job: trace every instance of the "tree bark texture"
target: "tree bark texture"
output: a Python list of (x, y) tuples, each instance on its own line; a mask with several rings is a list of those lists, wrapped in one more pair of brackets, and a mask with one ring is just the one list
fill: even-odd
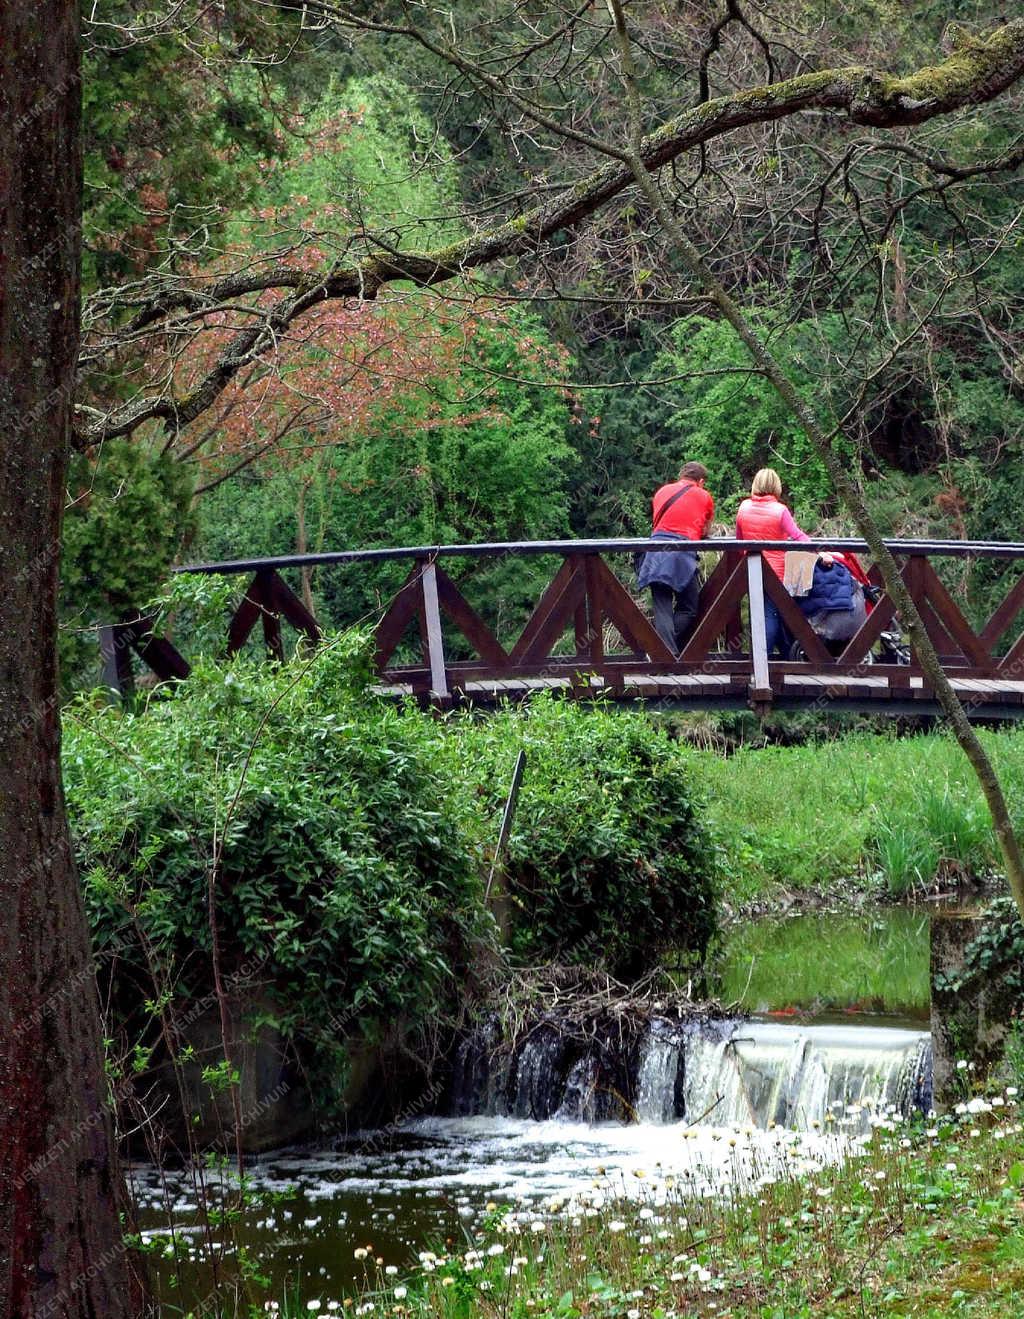
[(0, 11), (0, 457), (0, 1112), (0, 1319), (63, 1317), (115, 1319), (134, 1312), (118, 1214), (121, 1198), (101, 1049), (99, 1008), (81, 890), (70, 847), (60, 778), (56, 603), (59, 543), (73, 376), (78, 346), (81, 176), (78, 6), (71, 0), (6, 0)]

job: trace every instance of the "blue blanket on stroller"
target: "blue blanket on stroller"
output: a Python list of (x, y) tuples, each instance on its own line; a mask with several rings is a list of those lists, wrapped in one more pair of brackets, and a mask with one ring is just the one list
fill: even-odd
[(838, 563), (827, 565), (819, 562), (815, 565), (811, 590), (806, 596), (797, 598), (797, 602), (805, 615), (854, 609), (854, 582), (851, 574), (846, 567)]

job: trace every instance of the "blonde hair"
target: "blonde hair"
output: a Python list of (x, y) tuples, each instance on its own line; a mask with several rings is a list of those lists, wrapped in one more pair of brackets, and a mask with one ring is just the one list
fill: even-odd
[(782, 482), (777, 472), (771, 468), (763, 468), (756, 473), (753, 479), (751, 487), (751, 496), (769, 494), (778, 497), (782, 492)]

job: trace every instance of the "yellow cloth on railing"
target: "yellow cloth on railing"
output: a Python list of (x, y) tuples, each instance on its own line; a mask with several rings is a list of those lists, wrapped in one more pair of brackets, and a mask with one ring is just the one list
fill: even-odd
[(815, 565), (818, 559), (817, 551), (786, 551), (785, 563), (784, 585), (791, 596), (798, 597), (806, 596), (812, 588)]

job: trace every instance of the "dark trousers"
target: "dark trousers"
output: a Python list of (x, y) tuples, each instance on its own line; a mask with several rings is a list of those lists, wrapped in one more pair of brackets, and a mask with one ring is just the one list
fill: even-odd
[(793, 638), (774, 602), (765, 595), (764, 601), (766, 644), (766, 650), (769, 658), (773, 657), (773, 651), (778, 647), (782, 660), (788, 659), (790, 649), (793, 643)]
[(700, 587), (696, 572), (686, 587), (678, 592), (669, 586), (658, 582), (651, 582), (650, 589), (652, 597), (655, 627), (659, 635), (673, 653), (679, 653), (693, 630), (698, 611)]

